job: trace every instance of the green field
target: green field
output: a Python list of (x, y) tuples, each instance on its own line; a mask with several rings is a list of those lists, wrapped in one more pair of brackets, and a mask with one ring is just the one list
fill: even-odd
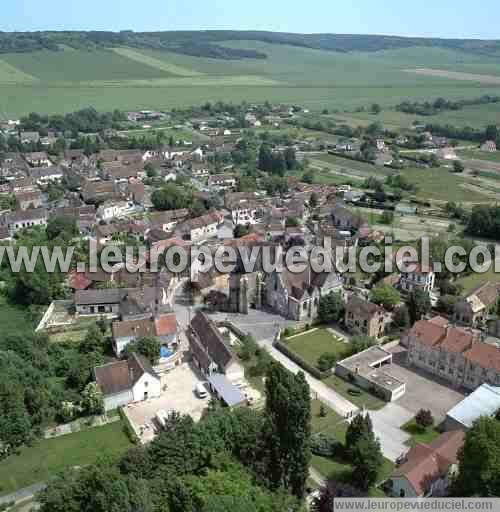
[(50, 477), (70, 467), (81, 466), (95, 462), (100, 456), (116, 456), (123, 453), (132, 446), (123, 429), (123, 423), (119, 421), (102, 427), (97, 427), (77, 433), (38, 442), (35, 446), (22, 448), (18, 455), (12, 455), (0, 462), (0, 495), (9, 493), (32, 484), (45, 481)]
[[(488, 152), (477, 150), (465, 150), (457, 152), (457, 155), (465, 159), (480, 160), (488, 162), (500, 163), (500, 151), (492, 152)], [(498, 123), (498, 117), (497, 120)]]
[[(403, 50), (366, 53), (355, 52), (343, 53), (252, 41), (226, 41), (223, 45), (266, 52), (268, 59), (227, 60), (195, 57), (166, 51), (124, 48), (101, 49), (92, 51), (71, 49), (4, 54), (0, 56), (0, 115), (12, 117), (34, 111), (45, 113), (61, 113), (92, 105), (99, 110), (180, 107), (210, 101), (254, 102), (297, 103), (312, 109), (351, 109), (376, 102), (388, 107), (407, 99), (422, 100), (442, 96), (448, 98), (474, 98), (484, 94), (498, 94), (499, 87), (466, 81), (407, 73), (405, 69), (417, 67), (432, 67), (476, 73), (497, 74), (498, 59), (436, 48), (410, 48)], [(443, 120), (452, 116), (471, 117), (470, 123), (485, 123), (499, 114), (487, 106), (479, 111), (462, 111), (444, 114)], [(363, 120), (363, 115), (347, 114), (360, 122), (372, 122), (371, 118)], [(380, 116), (400, 116), (397, 112), (384, 111)], [(409, 116), (405, 123), (411, 123), (414, 116)], [(394, 118), (395, 125), (404, 121)]]
[(301, 357), (311, 365), (316, 366), (319, 357), (326, 353), (334, 353), (339, 360), (347, 356), (349, 352), (349, 345), (342, 342), (325, 329), (319, 329), (309, 334), (308, 333), (285, 340), (286, 346)]

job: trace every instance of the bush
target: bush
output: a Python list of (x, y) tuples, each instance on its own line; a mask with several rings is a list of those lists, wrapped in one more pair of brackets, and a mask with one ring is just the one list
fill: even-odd
[(318, 359), (318, 361), (316, 365), (319, 370), (323, 372), (326, 372), (331, 370), (335, 365), (337, 361), (337, 357), (336, 354), (332, 353), (323, 353)]
[(417, 414), (415, 418), (415, 421), (417, 425), (423, 428), (428, 428), (433, 426), (434, 424), (434, 418), (431, 411), (429, 410), (421, 409)]
[(342, 453), (343, 447), (342, 443), (336, 439), (325, 434), (320, 433), (312, 436), (311, 439), (311, 452), (315, 455), (325, 457), (334, 457)]

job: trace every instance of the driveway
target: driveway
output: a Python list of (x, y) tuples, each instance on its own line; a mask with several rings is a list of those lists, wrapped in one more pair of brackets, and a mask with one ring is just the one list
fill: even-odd
[(199, 421), (205, 408), (208, 406), (209, 396), (202, 400), (195, 395), (194, 390), (198, 383), (202, 382), (191, 368), (189, 364), (185, 363), (180, 366), (175, 368), (166, 376), (165, 380), (167, 387), (166, 391), (158, 398), (148, 400), (144, 402), (130, 404), (123, 409), (136, 433), (140, 438), (142, 443), (146, 443), (152, 440), (155, 436), (155, 430), (154, 417), (159, 410), (163, 410), (167, 412), (176, 411), (183, 415), (190, 415), (195, 421)]
[(413, 418), (414, 413), (396, 403), (389, 403), (381, 409), (376, 411), (370, 411), (370, 417), (372, 421), (375, 434), (380, 440), (382, 451), (385, 457), (394, 462), (403, 454), (407, 452), (409, 448), (405, 443), (411, 436), (399, 428)]

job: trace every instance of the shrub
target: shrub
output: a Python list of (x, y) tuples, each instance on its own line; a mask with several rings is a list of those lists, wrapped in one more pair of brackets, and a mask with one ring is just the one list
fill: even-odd
[(415, 421), (417, 425), (423, 428), (427, 428), (433, 426), (434, 424), (434, 419), (431, 411), (430, 410), (420, 409), (415, 417)]
[(315, 455), (326, 457), (333, 457), (341, 453), (343, 446), (341, 442), (336, 439), (325, 434), (320, 433), (312, 436), (311, 439), (311, 452)]
[(332, 353), (323, 353), (318, 359), (318, 361), (316, 365), (319, 370), (323, 372), (325, 372), (331, 370), (335, 365), (337, 361), (337, 357), (336, 354)]

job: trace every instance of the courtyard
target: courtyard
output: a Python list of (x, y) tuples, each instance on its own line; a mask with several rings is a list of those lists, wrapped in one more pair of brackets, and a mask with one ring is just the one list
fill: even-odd
[(144, 402), (130, 404), (123, 409), (133, 428), (142, 443), (150, 442), (155, 437), (157, 428), (154, 419), (157, 412), (162, 409), (168, 413), (175, 411), (183, 415), (190, 415), (195, 421), (199, 421), (210, 399), (209, 395), (203, 399), (198, 398), (194, 391), (197, 384), (202, 382), (189, 363), (185, 363), (172, 370), (165, 378), (166, 390), (159, 398), (151, 399)]
[(406, 383), (406, 393), (396, 402), (399, 406), (403, 407), (411, 412), (415, 415), (420, 409), (426, 409), (431, 411), (435, 419), (437, 425), (443, 421), (448, 411), (457, 404), (464, 399), (465, 395), (461, 391), (454, 389), (445, 382), (436, 377), (416, 368), (409, 368), (406, 363), (406, 350), (399, 346), (390, 350), (393, 354), (393, 363), (389, 371), (398, 379)]

